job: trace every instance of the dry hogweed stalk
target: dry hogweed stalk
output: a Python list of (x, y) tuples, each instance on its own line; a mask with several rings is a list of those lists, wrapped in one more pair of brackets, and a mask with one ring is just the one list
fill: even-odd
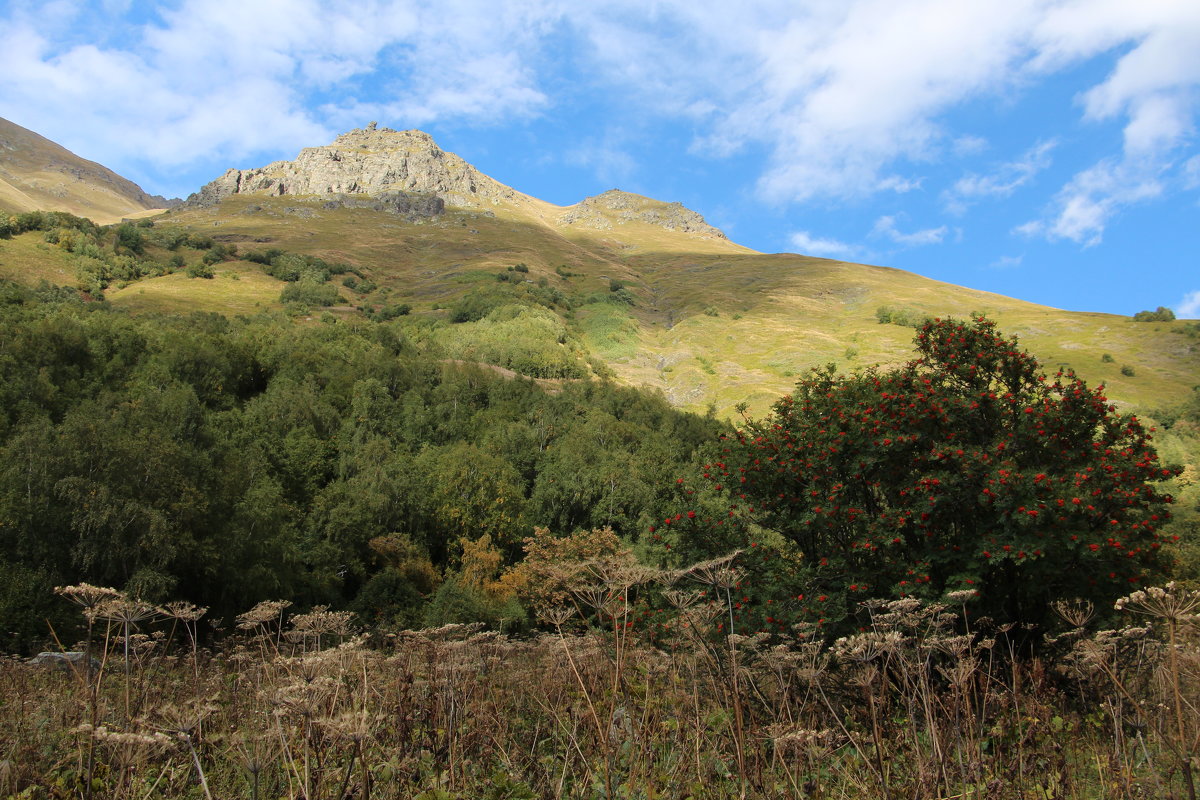
[(205, 718), (218, 710), (217, 706), (211, 703), (209, 700), (180, 705), (165, 705), (155, 709), (153, 716), (148, 722), (156, 730), (181, 742), (186, 746), (191, 756), (196, 774), (206, 798), (213, 800), (207, 778), (196, 747), (196, 741)]
[[(1191, 798), (1195, 800), (1196, 792), (1192, 763), (1200, 746), (1200, 735), (1192, 737), (1185, 722), (1185, 707), (1194, 712), (1194, 704), (1189, 701), (1185, 703), (1181, 685), (1184, 679), (1184, 666), (1179, 658), (1186, 645), (1180, 641), (1180, 626), (1197, 622), (1196, 610), (1200, 607), (1200, 591), (1182, 589), (1172, 581), (1161, 587), (1153, 587), (1135, 592), (1116, 601), (1115, 609), (1146, 615), (1163, 621), (1167, 624), (1169, 677), (1175, 721), (1174, 741), (1167, 740), (1179, 760), (1184, 783)], [(1194, 669), (1200, 661), (1200, 654), (1194, 645), (1182, 654)]]

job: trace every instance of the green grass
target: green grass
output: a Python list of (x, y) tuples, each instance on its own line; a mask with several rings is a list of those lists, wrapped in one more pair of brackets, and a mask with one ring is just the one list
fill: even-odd
[(0, 239), (0, 277), (33, 286), (43, 279), (56, 285), (75, 286), (75, 269), (68, 253), (53, 245), (46, 243), (42, 231), (26, 232), (10, 239)]
[(245, 262), (226, 262), (214, 266), (215, 277), (211, 279), (189, 278), (182, 272), (135, 282), (122, 289), (110, 289), (106, 294), (106, 299), (115, 306), (138, 312), (188, 313), (193, 311), (214, 312), (229, 314), (252, 314), (259, 311), (282, 308), (278, 297), (285, 283), (265, 275), (258, 265)]
[(637, 353), (641, 343), (639, 326), (627, 308), (609, 303), (593, 303), (580, 308), (576, 313), (576, 321), (580, 331), (582, 340), (591, 352), (609, 362), (621, 362), (633, 358)]

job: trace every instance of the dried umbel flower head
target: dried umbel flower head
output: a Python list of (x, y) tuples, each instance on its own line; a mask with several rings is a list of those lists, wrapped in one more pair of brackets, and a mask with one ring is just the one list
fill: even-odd
[(103, 725), (99, 726), (84, 723), (73, 728), (71, 732), (87, 736), (96, 741), (115, 747), (133, 749), (164, 749), (170, 745), (172, 740), (162, 732), (144, 733), (128, 731), (114, 731)]
[(1052, 606), (1058, 616), (1074, 628), (1083, 628), (1091, 620), (1095, 613), (1095, 608), (1092, 602), (1082, 599), (1077, 599), (1072, 601), (1064, 600), (1055, 601)]
[(582, 565), (582, 569), (610, 589), (623, 594), (633, 587), (653, 581), (660, 577), (661, 572), (639, 564), (630, 557), (625, 558), (615, 556), (589, 560)]
[(687, 609), (693, 606), (701, 600), (702, 596), (701, 592), (697, 591), (686, 591), (674, 589), (663, 591), (663, 596), (671, 606), (679, 610)]
[(564, 606), (555, 606), (538, 612), (539, 618), (546, 623), (559, 628), (569, 620), (574, 615), (575, 611), (574, 607)]
[(275, 601), (263, 601), (257, 604), (250, 610), (237, 617), (237, 628), (244, 630), (252, 630), (259, 626), (274, 622), (281, 619), (284, 610), (292, 605), (291, 601), (279, 600)]
[(293, 630), (308, 635), (334, 635), (343, 637), (353, 635), (355, 629), (352, 623), (353, 613), (348, 611), (333, 612), (329, 610), (328, 606), (317, 606), (310, 612), (306, 614), (298, 614), (292, 617), (291, 624)]
[(114, 588), (94, 586), (86, 582), (74, 585), (55, 587), (55, 593), (86, 609), (93, 608), (102, 603), (123, 597), (122, 593)]
[(181, 705), (167, 704), (155, 707), (146, 720), (148, 725), (159, 731), (180, 739), (188, 739), (207, 717), (219, 709), (213, 702), (214, 697), (190, 701)]
[(189, 602), (181, 601), (174, 601), (165, 605), (161, 610), (164, 616), (176, 619), (182, 622), (196, 622), (208, 612), (208, 607), (198, 607)]
[(1135, 592), (1116, 601), (1114, 609), (1129, 611), (1163, 619), (1173, 623), (1189, 621), (1196, 619), (1196, 612), (1200, 607), (1200, 591), (1182, 589), (1173, 580), (1162, 587), (1153, 587)]
[(127, 598), (122, 596), (102, 603), (90, 609), (96, 618), (125, 625), (133, 625), (152, 618), (158, 615), (159, 611), (155, 606), (140, 600)]
[(836, 734), (830, 730), (815, 730), (802, 728), (791, 724), (772, 724), (765, 729), (766, 736), (771, 742), (775, 749), (785, 753), (798, 754), (806, 752), (815, 756), (823, 755), (830, 747), (836, 738)]
[(950, 667), (937, 666), (937, 670), (947, 681), (951, 685), (958, 689), (965, 686), (977, 670), (979, 663), (978, 659), (971, 657), (957, 659)]
[(962, 605), (977, 599), (978, 595), (975, 590), (957, 590), (947, 593), (946, 598), (949, 602)]
[(904, 637), (897, 631), (889, 631), (881, 632), (871, 631), (840, 638), (833, 643), (831, 650), (834, 656), (841, 661), (866, 663), (882, 655), (898, 650), (903, 643)]
[(686, 570), (686, 575), (696, 581), (720, 589), (729, 590), (739, 585), (744, 575), (743, 571), (733, 567), (732, 562), (742, 551), (738, 550), (716, 559), (698, 563)]
[(380, 716), (371, 714), (365, 709), (351, 711), (345, 711), (319, 719), (316, 723), (323, 728), (332, 736), (347, 742), (360, 743), (367, 740), (373, 733), (376, 727), (381, 720)]

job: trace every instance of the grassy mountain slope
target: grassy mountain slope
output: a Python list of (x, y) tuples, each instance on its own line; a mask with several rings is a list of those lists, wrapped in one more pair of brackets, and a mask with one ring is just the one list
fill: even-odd
[[(638, 222), (601, 229), (556, 224), (553, 212), (530, 214), (527, 208), (499, 209), (492, 215), (456, 208), (433, 220), (411, 222), (385, 213), (359, 209), (324, 209), (319, 202), (302, 199), (234, 196), (215, 207), (177, 211), (157, 218), (157, 226), (176, 226), (249, 251), (271, 247), (352, 264), (372, 280), (378, 289), (362, 298), (343, 288), (344, 306), (331, 309), (337, 315), (355, 315), (352, 304), (408, 303), (414, 319), (447, 323), (447, 308), (468, 293), (492, 291), (497, 274), (519, 263), (529, 266), (519, 279), (558, 290), (575, 308), (556, 308), (589, 351), (606, 362), (622, 381), (662, 389), (676, 405), (702, 410), (712, 404), (724, 416), (742, 401), (760, 413), (808, 368), (834, 361), (847, 368), (902, 362), (911, 356), (912, 328), (878, 322), (877, 310), (884, 305), (916, 316), (986, 313), (1023, 341), (1048, 367), (1069, 366), (1093, 383), (1105, 382), (1116, 401), (1136, 407), (1162, 407), (1189, 393), (1200, 370), (1200, 340), (1176, 333), (1185, 323), (1143, 323), (1115, 315), (1067, 312), (923, 278), (900, 270), (785, 254), (763, 255), (721, 239), (701, 238)], [(190, 280), (176, 273), (108, 289), (110, 301), (140, 311), (206, 310), (239, 313), (278, 307), (282, 283), (248, 262), (225, 262), (212, 281)], [(31, 233), (0, 243), (0, 276), (31, 282), (73, 283), (69, 257)], [(586, 302), (608, 297), (614, 281), (624, 286), (634, 303)]]
[[(897, 318), (985, 313), (1023, 341), (1049, 369), (1071, 367), (1093, 383), (1104, 382), (1116, 402), (1139, 408), (1162, 408), (1189, 394), (1200, 368), (1200, 340), (1181, 334), (1185, 323), (1139, 323), (1114, 315), (1066, 312), (927, 279), (900, 270), (785, 254), (761, 254), (736, 244), (683, 207), (613, 190), (568, 207), (555, 206), (495, 182), (454, 155), (442, 152), (424, 133), (367, 129), (346, 134), (328, 147), (307, 149), (297, 161), (225, 176), (205, 189), (225, 185), (214, 201), (179, 209), (156, 218), (156, 226), (207, 237), (244, 255), (273, 248), (345, 264), (364, 277), (367, 290), (336, 287), (338, 302), (327, 311), (343, 318), (396, 303), (410, 306), (412, 314), (397, 324), (460, 346), (453, 354), (488, 360), (527, 319), (452, 323), (453, 309), (465, 297), (482, 298), (487, 310), (506, 303), (542, 304), (540, 335), (556, 335), (566, 350), (602, 360), (621, 381), (660, 389), (678, 406), (728, 415), (742, 401), (759, 414), (808, 368), (835, 361), (845, 369), (898, 363), (910, 357), (912, 328), (879, 322), (879, 308), (889, 307)], [(467, 173), (480, 192), (468, 208), (448, 205), (444, 214), (417, 218), (361, 208), (329, 207), (323, 195), (282, 194), (284, 181), (314, 182), (299, 166), (371, 156), (371, 146), (403, 166), (407, 182), (454, 186)], [(215, 280), (190, 280), (178, 272), (109, 286), (107, 299), (135, 311), (211, 310), (237, 313), (278, 308), (283, 284), (252, 263), (228, 260), (217, 266)], [(71, 284), (71, 257), (29, 232), (0, 244), (0, 276)], [(509, 325), (489, 332), (491, 348), (472, 346), (472, 327)], [(25, 131), (24, 150), (43, 154), (56, 146)], [(165, 261), (171, 254), (150, 248), (145, 257)], [(424, 178), (410, 171), (419, 163), (434, 171)]]
[[(926, 279), (900, 270), (786, 254), (762, 255), (722, 239), (702, 238), (637, 222), (600, 229), (557, 223), (552, 209), (535, 215), (526, 208), (498, 209), (493, 216), (452, 208), (441, 219), (412, 223), (383, 213), (356, 209), (325, 209), (305, 199), (238, 196), (211, 208), (174, 212), (163, 219), (248, 248), (270, 246), (346, 262), (362, 269), (380, 288), (368, 301), (389, 299), (410, 304), (417, 317), (444, 319), (443, 308), (472, 289), (491, 286), (495, 273), (520, 262), (529, 266), (525, 281), (543, 281), (577, 301), (574, 311), (564, 312), (590, 351), (604, 359), (623, 381), (662, 389), (678, 405), (702, 410), (712, 402), (722, 414), (745, 400), (758, 412), (789, 388), (807, 368), (835, 360), (846, 368), (903, 362), (911, 355), (912, 328), (878, 322), (877, 311), (883, 305), (918, 316), (988, 314), (1025, 343), (1050, 368), (1066, 365), (1093, 382), (1106, 382), (1116, 400), (1133, 406), (1155, 407), (1190, 391), (1200, 370), (1200, 341), (1175, 333), (1183, 323), (1140, 323), (1115, 315), (1068, 312)], [(153, 297), (160, 281), (172, 284), (174, 302), (212, 304), (220, 282), (185, 282), (168, 275), (113, 294), (122, 303), (132, 290)], [(608, 291), (616, 280), (634, 297), (634, 304), (582, 302)], [(1122, 375), (1123, 366), (1134, 367), (1135, 376)]]
[(99, 164), (83, 159), (51, 141), (7, 120), (0, 119), (0, 211), (20, 212), (38, 209), (64, 211), (105, 224), (139, 216), (162, 206), (162, 198), (150, 197), (136, 185)]

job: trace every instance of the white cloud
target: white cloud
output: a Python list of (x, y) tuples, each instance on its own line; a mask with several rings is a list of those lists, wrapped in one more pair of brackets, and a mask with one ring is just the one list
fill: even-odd
[(620, 142), (620, 136), (599, 141), (588, 139), (564, 155), (564, 162), (591, 170), (600, 181), (615, 185), (625, 182), (635, 172), (636, 161)]
[[(263, 152), (285, 152), (328, 141), (336, 131), (378, 119), (409, 126), (450, 119), (482, 123), (536, 114), (548, 102), (529, 63), (547, 24), (558, 17), (553, 5), (528, 2), (496, 5), (480, 0), (435, 2), (369, 2), (350, 9), (330, 0), (185, 0), (138, 27), (126, 19), (108, 18), (108, 23), (132, 26), (120, 47), (73, 43), (80, 32), (66, 32), (69, 7), (53, 18), (15, 8), (8, 20), (0, 11), (0, 52), (5, 52), (5, 67), (0, 72), (0, 114), (118, 169), (133, 160), (169, 169), (210, 157), (235, 162)], [(119, 3), (111, 13), (124, 13)]]
[(1182, 171), (1184, 182), (1184, 187), (1188, 189), (1195, 189), (1200, 188), (1200, 155), (1191, 157), (1185, 164)]
[[(846, 3), (762, 1), (731, 12), (718, 0), (661, 0), (648, 6), (628, 0), (570, 16), (592, 43), (599, 78), (624, 84), (642, 105), (668, 115), (688, 115), (699, 121), (698, 147), (715, 155), (729, 155), (752, 145), (764, 147), (769, 157), (758, 184), (763, 196), (781, 203), (852, 197), (913, 188), (926, 162), (976, 153), (986, 142), (945, 128), (947, 112), (983, 96), (1010, 97), (1056, 72), (1110, 53), (1116, 66), (1096, 84), (1082, 87), (1079, 112), (1085, 122), (1125, 119), (1122, 175), (1147, 185), (1191, 137), (1200, 99), (1200, 4), (1183, 0), (980, 0), (850, 0)], [(1087, 228), (1090, 241), (1121, 207), (1149, 195), (1119, 189), (1106, 196), (1094, 184), (1085, 198), (1071, 192), (1119, 155), (1110, 152), (1063, 187), (1060, 207), (1049, 209), (1040, 229), (1060, 235)], [(971, 199), (1008, 194), (1028, 182), (1048, 162), (1049, 144), (991, 175), (970, 175), (945, 197), (949, 205), (961, 210)], [(1091, 221), (1072, 225), (1067, 218), (1082, 215)], [(1078, 209), (1086, 199), (1094, 208)]]
[(1057, 195), (1053, 204), (1054, 211), (1046, 218), (1031, 221), (1018, 227), (1016, 232), (1029, 236), (1042, 236), (1051, 240), (1067, 239), (1088, 246), (1100, 244), (1107, 221), (1124, 206), (1159, 196), (1164, 191), (1155, 166), (1111, 158), (1077, 174)]
[(885, 237), (896, 243), (907, 246), (920, 246), (941, 243), (949, 231), (946, 225), (905, 234), (896, 227), (896, 216), (881, 216), (873, 226), (872, 235)]
[(1023, 261), (1023, 254), (1016, 256), (1001, 256), (989, 264), (989, 268), (996, 269), (1012, 269), (1020, 266)]
[[(1086, 120), (1099, 121), (1126, 116), (1122, 153), (1110, 155), (1075, 175), (1061, 191), (1046, 216), (1018, 228), (1020, 232), (1094, 245), (1100, 241), (1106, 224), (1122, 207), (1159, 196), (1165, 189), (1164, 176), (1175, 168), (1177, 150), (1189, 142), (1200, 102), (1200, 3), (1165, 0), (1131, 4), (1121, 0), (1101, 0), (1097, 2), (1067, 2), (1050, 9), (1033, 32), (1039, 55), (1029, 64), (1032, 70), (1051, 70), (1124, 45), (1128, 47), (1104, 81), (1081, 94)], [(1190, 177), (1186, 165), (1181, 175), (1185, 186)]]
[(1050, 153), (1057, 144), (1053, 139), (1036, 144), (1015, 161), (1003, 164), (992, 173), (987, 175), (969, 173), (958, 180), (953, 187), (942, 194), (943, 203), (951, 213), (963, 214), (972, 202), (986, 197), (1007, 197), (1019, 188), (1027, 184), (1040, 172), (1048, 167), (1051, 161)]
[[(695, 129), (694, 149), (717, 157), (750, 150), (764, 155), (756, 183), (762, 197), (781, 204), (916, 190), (934, 162), (978, 154), (989, 142), (948, 126), (948, 113), (964, 104), (1013, 96), (1056, 72), (1107, 55), (1115, 65), (1098, 82), (1081, 88), (1078, 113), (1086, 123), (1120, 122), (1124, 135), (1120, 152), (1103, 153), (1071, 179), (1028, 232), (1085, 242), (1097, 240), (1114, 213), (1172, 184), (1167, 175), (1187, 159), (1200, 103), (1200, 4), (1191, 0), (849, 0), (766, 0), (732, 5), (725, 0), (617, 0), (589, 5), (552, 0), (366, 0), (351, 7), (331, 0), (183, 0), (158, 7), (156, 21), (135, 23), (124, 12), (147, 4), (34, 3), (21, 0), (0, 11), (0, 113), (115, 166), (134, 159), (169, 168), (203, 156), (231, 160), (327, 141), (335, 131), (374, 119), (404, 126), (451, 122), (488, 125), (538, 116), (602, 90), (617, 98), (607, 114), (687, 120)], [(1012, 193), (1045, 167), (1049, 146), (985, 174), (967, 174), (943, 198), (948, 208), (960, 210), (973, 201)], [(104, 27), (123, 31), (120, 38), (87, 36)], [(1103, 172), (1131, 181), (1136, 190), (1100, 178)]]
[(984, 138), (972, 135), (964, 135), (958, 137), (953, 141), (952, 146), (953, 152), (960, 157), (973, 155), (981, 152), (987, 149), (989, 142)]
[(823, 257), (845, 259), (859, 257), (863, 250), (860, 246), (843, 242), (833, 239), (817, 237), (806, 231), (797, 231), (790, 235), (791, 244), (801, 253)]
[(1193, 319), (1200, 318), (1200, 289), (1189, 293), (1180, 301), (1175, 310), (1178, 317), (1185, 319)]

